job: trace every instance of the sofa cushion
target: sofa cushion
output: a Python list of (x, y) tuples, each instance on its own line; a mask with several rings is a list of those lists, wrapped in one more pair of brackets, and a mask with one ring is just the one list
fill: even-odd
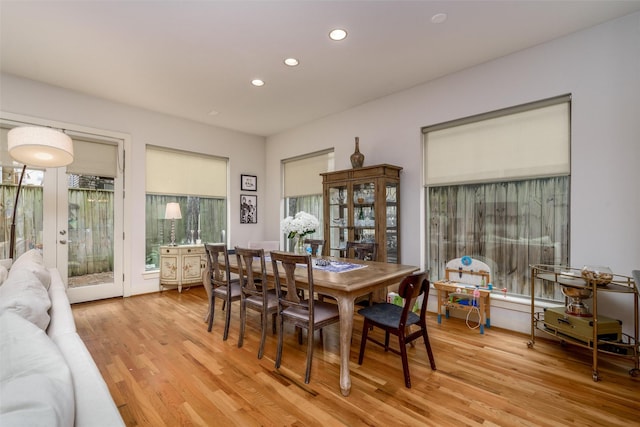
[(69, 368), (57, 347), (42, 330), (20, 316), (10, 311), (0, 314), (0, 389), (0, 423), (3, 427), (22, 426), (74, 426), (75, 403), (73, 385)]
[(11, 273), (5, 282), (0, 288), (0, 314), (6, 311), (13, 311), (36, 325), (45, 331), (48, 326), (50, 319), (48, 311), (51, 306), (51, 302), (47, 291), (35, 274), (28, 270), (19, 270), (13, 271), (13, 268)]
[(33, 249), (26, 252), (13, 262), (9, 271), (9, 276), (18, 271), (25, 270), (30, 271), (36, 275), (44, 287), (48, 289), (50, 285), (51, 277), (50, 273), (44, 265), (43, 258), (41, 251), (37, 249)]

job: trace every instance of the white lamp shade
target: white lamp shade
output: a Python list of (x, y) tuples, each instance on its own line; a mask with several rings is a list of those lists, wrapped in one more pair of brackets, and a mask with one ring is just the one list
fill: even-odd
[(11, 156), (17, 161), (26, 165), (44, 167), (58, 167), (70, 164), (73, 160), (73, 143), (70, 137), (64, 133), (53, 129), (41, 127), (17, 127), (12, 129), (8, 133), (8, 150)]
[(167, 203), (166, 208), (165, 215), (165, 219), (180, 219), (182, 218), (179, 203), (171, 202), (173, 203)]

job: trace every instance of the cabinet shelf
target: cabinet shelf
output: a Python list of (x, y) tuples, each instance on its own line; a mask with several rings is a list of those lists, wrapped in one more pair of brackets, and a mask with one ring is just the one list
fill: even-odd
[[(598, 358), (600, 354), (622, 357), (632, 360), (634, 365), (628, 372), (633, 377), (640, 375), (640, 345), (638, 339), (638, 286), (631, 277), (614, 274), (610, 283), (600, 285), (593, 280), (583, 278), (579, 269), (564, 266), (542, 265), (533, 265), (531, 272), (531, 338), (528, 345), (531, 349), (535, 343), (536, 332), (539, 331), (548, 336), (552, 336), (564, 342), (592, 351), (592, 376), (594, 381), (599, 381)], [(592, 312), (589, 316), (565, 313), (565, 306), (547, 308), (543, 311), (536, 310), (535, 286), (540, 281), (576, 290), (592, 298)], [(623, 333), (614, 320), (598, 314), (597, 300), (599, 292), (607, 292), (629, 294), (633, 297), (634, 311), (634, 336)]]

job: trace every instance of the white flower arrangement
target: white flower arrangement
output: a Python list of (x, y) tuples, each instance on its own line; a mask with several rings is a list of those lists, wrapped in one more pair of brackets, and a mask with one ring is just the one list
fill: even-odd
[(319, 220), (314, 215), (301, 211), (296, 213), (294, 217), (289, 216), (281, 221), (281, 225), (282, 231), (286, 234), (289, 239), (291, 239), (297, 236), (301, 238), (306, 235), (313, 234), (320, 225)]

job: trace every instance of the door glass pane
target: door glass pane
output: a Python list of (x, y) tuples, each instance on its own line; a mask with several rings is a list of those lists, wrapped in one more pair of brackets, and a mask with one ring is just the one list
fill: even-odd
[[(68, 257), (68, 279), (69, 287), (76, 287), (114, 282), (114, 179), (84, 175), (68, 175), (68, 235), (67, 239)], [(59, 236), (61, 241), (65, 240), (64, 236)]]

